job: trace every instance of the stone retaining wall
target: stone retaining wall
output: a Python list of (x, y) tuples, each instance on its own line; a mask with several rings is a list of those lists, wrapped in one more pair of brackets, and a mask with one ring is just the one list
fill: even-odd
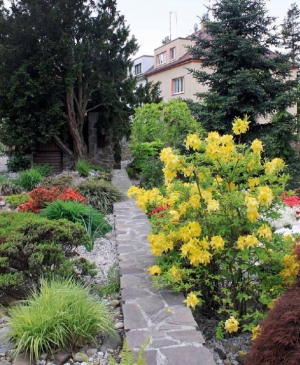
[[(148, 365), (215, 365), (213, 357), (209, 350), (204, 346), (204, 340), (190, 311), (183, 303), (184, 298), (181, 293), (175, 293), (170, 289), (158, 290), (152, 287), (152, 281), (147, 272), (147, 268), (155, 263), (147, 241), (147, 236), (150, 232), (150, 227), (147, 216), (136, 206), (134, 199), (114, 204), (115, 226), (121, 283), (122, 305), (124, 317), (124, 326), (126, 333), (126, 337), (130, 347), (137, 351), (145, 341), (150, 340), (145, 352)], [(113, 183), (125, 193), (131, 184), (125, 170), (113, 170)]]

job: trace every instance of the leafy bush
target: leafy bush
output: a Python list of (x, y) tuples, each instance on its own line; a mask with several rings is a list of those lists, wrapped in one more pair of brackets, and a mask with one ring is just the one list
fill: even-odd
[(83, 182), (78, 185), (79, 192), (86, 198), (88, 204), (94, 208), (99, 210), (105, 214), (112, 213), (113, 209), (113, 205), (115, 202), (123, 200), (124, 196), (115, 186), (108, 182), (96, 180), (89, 180)]
[(13, 172), (17, 172), (25, 170), (29, 168), (30, 167), (30, 163), (29, 159), (24, 156), (11, 156), (7, 162), (7, 167), (9, 171)]
[(39, 170), (32, 168), (33, 169), (22, 171), (20, 172), (19, 177), (15, 180), (15, 184), (20, 186), (27, 191), (29, 191), (33, 189), (41, 182), (43, 177), (42, 176)]
[(37, 213), (41, 208), (45, 207), (46, 203), (54, 201), (59, 199), (65, 201), (70, 200), (84, 202), (87, 200), (84, 197), (77, 193), (77, 191), (64, 187), (62, 192), (58, 187), (53, 187), (49, 189), (41, 188), (37, 188), (31, 191), (29, 194), (31, 198), (28, 202), (19, 206), (19, 211), (26, 211), (28, 210)]
[(88, 206), (76, 201), (64, 201), (58, 200), (48, 204), (45, 209), (42, 210), (41, 214), (42, 216), (52, 220), (57, 220), (63, 218), (75, 223), (76, 222), (82, 224), (85, 228), (91, 239), (89, 245), (85, 245), (88, 251), (92, 251), (94, 240), (110, 231), (112, 228), (108, 222), (104, 218), (103, 214), (96, 210)]
[(94, 336), (101, 331), (106, 333), (113, 332), (113, 326), (109, 317), (109, 313), (103, 304), (97, 299), (89, 295), (89, 289), (70, 279), (68, 280), (53, 280), (48, 282), (42, 279), (40, 290), (35, 289), (27, 300), (22, 303), (11, 308), (10, 313), (10, 317), (7, 324), (9, 331), (9, 340), (16, 345), (15, 352), (17, 354), (23, 351), (28, 352), (31, 357), (37, 360), (43, 352), (53, 353), (57, 349), (73, 348), (76, 346), (82, 346), (85, 341), (94, 341)]
[[(260, 364), (277, 365), (285, 364), (294, 365), (298, 365), (300, 361), (299, 328), (300, 308), (300, 281), (299, 278), (295, 285), (282, 295), (275, 301), (274, 306), (268, 313), (266, 317), (256, 329), (252, 332), (254, 333), (252, 346), (245, 360), (245, 365), (262, 365)], [(299, 252), (299, 247), (296, 246), (296, 253)]]
[[(288, 177), (282, 173), (284, 166), (284, 161), (276, 157), (271, 161), (261, 159), (263, 147), (259, 140), (253, 140), (250, 148), (242, 144), (235, 144), (232, 135), (221, 135), (212, 131), (204, 141), (195, 134), (187, 136), (185, 146), (190, 154), (182, 155), (170, 148), (165, 148), (161, 153), (161, 159), (164, 164), (165, 188), (164, 194), (156, 188), (148, 191), (133, 186), (129, 191), (129, 196), (136, 195), (138, 206), (147, 213), (160, 206), (164, 208), (151, 215), (152, 232), (148, 237), (152, 253), (158, 257), (157, 264), (149, 269), (158, 287), (165, 285), (184, 291), (187, 295), (186, 304), (194, 309), (196, 305), (201, 305), (207, 310), (215, 310), (221, 320), (217, 334), (220, 338), (226, 329), (230, 333), (239, 329), (250, 330), (261, 318), (268, 305), (284, 290), (284, 285), (294, 281), (296, 274), (293, 255), (289, 256), (293, 242), (291, 238), (284, 239), (281, 235), (273, 234), (268, 220), (277, 216), (276, 210), (282, 203), (278, 194), (283, 192)], [(238, 135), (247, 130), (249, 121), (238, 119), (233, 122), (233, 132)]]
[[(8, 291), (19, 288), (25, 282), (27, 286), (38, 281), (41, 275), (51, 275), (56, 273), (63, 276), (69, 276), (75, 274), (73, 262), (66, 258), (74, 256), (76, 246), (88, 244), (89, 238), (81, 224), (76, 223), (72, 223), (65, 220), (53, 221), (46, 219), (32, 213), (1, 213), (0, 240), (0, 291)], [(80, 263), (77, 261), (75, 266), (80, 270)]]
[(164, 184), (164, 175), (162, 169), (163, 169), (163, 165), (161, 161), (157, 158), (149, 158), (148, 160), (144, 161), (139, 177), (140, 177), (140, 186), (146, 189), (150, 189)]
[(74, 179), (72, 175), (63, 175), (59, 176), (51, 176), (44, 179), (41, 183), (41, 187), (48, 189), (52, 188), (53, 187), (57, 187), (61, 190), (63, 190), (64, 187), (72, 188), (74, 184)]
[(15, 195), (8, 196), (6, 199), (6, 203), (8, 203), (15, 207), (17, 207), (19, 205), (26, 203), (30, 198), (31, 197), (27, 194), (13, 194)]
[(87, 161), (83, 159), (79, 159), (76, 163), (76, 171), (82, 176), (87, 177), (92, 170), (91, 166), (89, 165), (88, 161)]
[(48, 164), (41, 165), (33, 164), (32, 167), (33, 168), (39, 171), (42, 176), (42, 177), (46, 177), (49, 176), (52, 170), (51, 166)]

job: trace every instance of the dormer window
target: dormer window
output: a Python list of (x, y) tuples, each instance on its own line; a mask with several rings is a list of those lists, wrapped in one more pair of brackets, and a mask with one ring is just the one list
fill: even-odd
[(164, 52), (158, 55), (157, 56), (157, 65), (160, 65), (166, 63), (166, 52)]
[(142, 66), (140, 62), (139, 64), (135, 65), (135, 75), (141, 74), (142, 72)]
[(176, 47), (170, 49), (170, 59), (171, 61), (175, 60), (176, 56), (176, 53), (175, 48)]

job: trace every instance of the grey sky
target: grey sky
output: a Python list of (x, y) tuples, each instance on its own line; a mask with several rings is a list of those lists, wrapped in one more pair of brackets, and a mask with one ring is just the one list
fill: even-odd
[[(209, 0), (117, 0), (118, 8), (124, 16), (131, 30), (131, 34), (134, 34), (138, 41), (140, 48), (134, 58), (144, 55), (153, 55), (155, 49), (162, 45), (162, 39), (170, 35), (170, 13), (171, 11), (171, 33), (172, 39), (179, 37), (184, 37), (192, 33), (195, 23), (199, 24), (199, 20), (198, 16), (201, 16), (208, 11), (204, 5), (209, 5)], [(269, 15), (277, 17), (279, 24), (283, 20), (291, 4), (295, 2), (300, 4), (300, 0), (267, 0), (266, 5), (269, 11)]]

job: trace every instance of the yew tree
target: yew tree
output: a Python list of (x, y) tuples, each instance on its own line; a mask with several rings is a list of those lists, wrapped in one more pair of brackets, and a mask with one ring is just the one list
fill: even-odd
[(275, 46), (279, 45), (280, 40), (275, 28), (275, 18), (269, 16), (266, 9), (264, 0), (215, 0), (209, 9), (211, 21), (206, 21), (206, 27), (205, 32), (199, 32), (194, 35), (195, 46), (189, 49), (196, 59), (200, 59), (203, 68), (196, 70), (191, 70), (198, 82), (209, 87), (208, 91), (199, 93), (200, 103), (197, 113), (200, 121), (207, 130), (225, 133), (231, 132), (231, 125), (234, 118), (248, 115), (250, 122), (250, 132), (264, 140), (263, 135), (267, 136), (281, 119), (276, 119), (266, 127), (258, 123), (260, 116), (269, 119), (272, 114), (283, 115), (285, 125), (286, 139), (292, 138), (292, 134), (295, 129), (295, 120), (292, 115), (286, 116), (286, 109), (296, 103), (297, 93), (296, 88), (297, 82), (291, 78), (291, 65), (287, 56), (271, 50)]
[[(78, 159), (86, 156), (87, 150), (83, 132), (87, 114), (104, 106), (113, 114), (115, 110), (114, 101), (123, 99), (127, 92), (133, 92), (133, 83), (122, 83), (130, 63), (130, 55), (138, 48), (135, 38), (130, 36), (124, 17), (118, 12), (116, 0), (10, 0), (10, 9), (1, 8), (0, 37), (0, 116), (2, 120), (0, 133), (2, 140), (9, 139), (10, 144), (32, 148), (36, 142), (46, 140), (55, 133), (64, 130), (72, 135), (73, 149)], [(110, 100), (103, 100), (102, 95), (111, 94)], [(125, 124), (125, 118), (117, 121)], [(13, 143), (11, 136), (15, 136)]]

